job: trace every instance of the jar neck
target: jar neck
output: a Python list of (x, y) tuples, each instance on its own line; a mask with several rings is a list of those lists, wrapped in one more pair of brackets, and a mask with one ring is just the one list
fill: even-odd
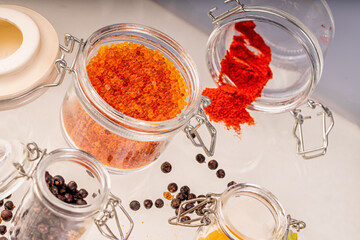
[(217, 203), (216, 212), (216, 217), (221, 230), (226, 234), (229, 239), (250, 240), (262, 239), (271, 240), (279, 240), (284, 237), (288, 225), (288, 221), (284, 209), (274, 195), (270, 192), (258, 186), (249, 184), (236, 184), (226, 190), (221, 196)]
[[(33, 188), (35, 196), (50, 210), (56, 214), (66, 218), (70, 218), (80, 220), (80, 221), (93, 216), (101, 210), (108, 200), (110, 192), (110, 177), (104, 166), (99, 161), (89, 154), (80, 150), (70, 149), (59, 149), (50, 153), (44, 157), (39, 164), (36, 172), (33, 178), (34, 182)], [(61, 175), (60, 167), (62, 166), (66, 168), (63, 172), (78, 172), (79, 176), (73, 176), (79, 178), (88, 178), (92, 181), (96, 182), (97, 194), (92, 196), (89, 195), (86, 199), (88, 203), (85, 205), (68, 204), (60, 200), (51, 193), (45, 181), (45, 172), (50, 170), (53, 175)], [(75, 179), (65, 179), (67, 182)], [(70, 170), (75, 168), (75, 171)], [(84, 186), (78, 186), (82, 188)]]
[[(198, 74), (195, 68), (195, 65), (190, 57), (180, 45), (168, 36), (161, 32), (146, 26), (131, 24), (115, 24), (100, 29), (92, 34), (85, 43), (80, 53), (76, 68), (75, 91), (82, 105), (90, 116), (103, 126), (111, 131), (130, 138), (134, 140), (163, 140), (182, 128), (184, 124), (188, 122), (193, 115), (197, 113), (201, 101)], [(96, 55), (100, 46), (123, 42), (125, 41), (131, 41), (140, 43), (163, 52), (170, 60), (174, 62), (187, 84), (189, 93), (188, 103), (185, 109), (176, 117), (170, 120), (155, 122), (141, 120), (129, 117), (113, 108), (103, 100), (93, 87), (87, 75), (86, 67), (91, 58)], [(130, 136), (126, 136), (129, 131), (131, 132)]]

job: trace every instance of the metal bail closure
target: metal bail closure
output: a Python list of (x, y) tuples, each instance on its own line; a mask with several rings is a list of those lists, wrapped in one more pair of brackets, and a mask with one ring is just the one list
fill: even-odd
[[(315, 102), (309, 99), (307, 102), (308, 106), (312, 109), (314, 109), (318, 106), (322, 107), (322, 112), (320, 112), (316, 115), (322, 115), (322, 131), (323, 145), (319, 147), (311, 149), (305, 149), (304, 145), (304, 141), (302, 125), (305, 119), (310, 119), (312, 116), (304, 116), (300, 114), (301, 110), (300, 109), (296, 109), (290, 112), (295, 119), (295, 124), (293, 130), (293, 134), (297, 141), (297, 153), (305, 159), (310, 159), (325, 155), (328, 147), (328, 136), (330, 132), (334, 125), (334, 118), (331, 111), (325, 106), (320, 103)], [(327, 117), (330, 123), (327, 128)]]
[[(168, 224), (189, 227), (198, 227), (210, 225), (212, 221), (210, 217), (212, 215), (216, 217), (215, 213), (215, 209), (217, 202), (218, 197), (220, 197), (220, 194), (209, 193), (204, 197), (195, 198), (190, 200), (185, 201), (180, 204), (179, 209), (177, 216), (172, 217), (168, 219)], [(186, 219), (185, 216), (194, 212), (200, 217), (189, 220)], [(183, 211), (185, 205), (195, 205), (187, 210)]]
[[(306, 226), (305, 222), (294, 219), (289, 215), (287, 215), (288, 223), (288, 225), (285, 234), (283, 238), (283, 240), (297, 240), (297, 232), (298, 232), (306, 227)], [(291, 228), (297, 231), (295, 232), (294, 232), (289, 228)]]
[[(58, 74), (56, 80), (52, 83), (40, 85), (26, 92), (25, 94), (4, 100), (1, 100), (0, 102), (12, 102), (17, 101), (26, 97), (41, 89), (55, 87), (59, 86), (63, 81), (65, 77), (66, 72), (70, 73), (75, 72), (74, 67), (80, 52), (81, 48), (83, 45), (83, 39), (78, 39), (70, 34), (65, 34), (64, 39), (65, 46), (59, 45), (61, 56), (60, 58), (56, 60), (54, 64)], [(67, 65), (67, 61), (65, 60), (66, 54), (70, 54), (74, 51), (76, 42), (78, 44), (74, 58), (70, 66)]]
[[(120, 199), (112, 194), (108, 201), (105, 207), (101, 212), (99, 217), (94, 220), (95, 223), (102, 235), (110, 239), (117, 240), (127, 240), (131, 234), (132, 231), (134, 226), (134, 223), (130, 216), (126, 211), (122, 205)], [(121, 227), (120, 224), (119, 218), (116, 209), (116, 207), (120, 207), (119, 208), (128, 220), (130, 225), (129, 229), (125, 232), (124, 236), (124, 232)], [(115, 218), (116, 225), (118, 229), (119, 235), (120, 233), (120, 238), (116, 237), (115, 235), (108, 225), (107, 221), (113, 218)]]
[[(196, 126), (192, 126), (190, 122), (185, 126), (184, 131), (186, 135), (196, 147), (202, 147), (207, 156), (213, 156), (214, 154), (216, 141), (216, 137), (217, 133), (215, 127), (211, 124), (203, 110), (200, 107), (198, 113), (193, 116), (196, 120), (197, 121), (197, 125)], [(210, 133), (211, 139), (210, 144), (210, 148), (206, 147), (205, 144), (197, 131), (204, 123), (207, 128), (208, 132)], [(211, 101), (208, 97), (202, 96), (201, 102), (205, 107), (209, 105)]]
[(217, 24), (221, 21), (225, 19), (231, 15), (235, 13), (242, 12), (244, 9), (244, 5), (240, 3), (240, 0), (225, 0), (224, 3), (226, 4), (231, 2), (235, 2), (236, 4), (237, 5), (233, 8), (215, 17), (213, 14), (217, 9), (216, 7), (212, 9), (208, 12), (208, 15), (212, 21), (213, 24)]

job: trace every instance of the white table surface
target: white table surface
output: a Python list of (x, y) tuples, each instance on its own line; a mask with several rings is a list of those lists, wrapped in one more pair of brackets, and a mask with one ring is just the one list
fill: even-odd
[[(131, 211), (128, 206), (129, 202), (134, 199), (142, 201), (147, 198), (154, 200), (161, 197), (169, 182), (176, 182), (181, 186), (187, 184), (195, 194), (224, 191), (228, 181), (246, 182), (257, 184), (267, 188), (275, 194), (283, 205), (286, 211), (296, 218), (304, 220), (308, 225), (301, 233), (301, 239), (324, 239), (329, 240), (347, 239), (360, 239), (360, 186), (360, 132), (359, 127), (334, 112), (335, 126), (330, 135), (330, 143), (328, 153), (322, 157), (307, 162), (295, 154), (295, 140), (292, 135), (293, 120), (290, 114), (271, 115), (254, 112), (256, 126), (244, 127), (241, 138), (235, 137), (233, 133), (225, 130), (221, 125), (216, 125), (218, 132), (218, 139), (214, 159), (218, 160), (221, 168), (225, 169), (227, 176), (221, 180), (205, 166), (197, 163), (194, 158), (201, 149), (195, 149), (182, 132), (178, 133), (156, 164), (142, 172), (121, 176), (112, 176), (112, 192), (121, 197), (126, 208), (134, 219), (135, 227), (130, 239), (153, 240), (192, 239), (196, 229), (188, 229), (169, 225), (166, 220), (174, 214), (167, 200), (164, 208), (158, 209)], [(171, 36), (183, 46), (193, 58), (197, 65), (203, 87), (214, 86), (205, 64), (205, 46), (208, 36), (183, 20), (151, 1), (101, 1), (97, 0), (81, 1), (67, 1), (1, 0), (0, 3), (21, 5), (37, 11), (50, 21), (58, 33), (61, 43), (63, 34), (67, 32), (86, 39), (92, 32), (108, 24), (129, 22), (144, 24), (160, 30)], [(49, 90), (37, 100), (19, 109), (0, 112), (0, 137), (19, 138), (24, 141), (35, 141), (41, 146), (50, 150), (67, 146), (61, 134), (59, 112), (62, 100), (72, 79), (68, 76), (62, 86)], [(165, 176), (160, 170), (160, 164), (165, 161), (171, 161), (174, 170)], [(84, 239), (102, 239), (95, 226)]]

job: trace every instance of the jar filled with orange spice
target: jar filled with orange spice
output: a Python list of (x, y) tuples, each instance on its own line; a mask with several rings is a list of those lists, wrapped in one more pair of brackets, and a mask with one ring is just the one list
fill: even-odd
[[(209, 193), (204, 197), (195, 198), (181, 203), (180, 207), (188, 210), (179, 211), (178, 215), (169, 219), (170, 224), (188, 227), (199, 227), (194, 240), (293, 240), (297, 240), (297, 232), (306, 226), (303, 221), (296, 220), (287, 215), (277, 198), (270, 192), (262, 187), (253, 184), (241, 183), (230, 187), (220, 194)], [(193, 208), (187, 208), (190, 204)], [(188, 216), (192, 214), (197, 216)]]
[[(183, 130), (194, 145), (202, 147), (210, 157), (214, 151), (216, 131), (207, 119), (200, 104), (209, 104), (208, 99), (201, 96), (198, 76), (193, 61), (180, 45), (163, 33), (149, 27), (135, 24), (116, 24), (104, 27), (93, 33), (80, 48), (74, 72), (74, 83), (68, 91), (64, 99), (61, 111), (61, 120), (63, 132), (66, 140), (73, 147), (89, 152), (107, 166), (110, 172), (121, 174), (142, 169), (156, 160), (176, 133)], [(201, 124), (205, 126), (211, 135), (210, 146), (206, 147), (197, 131)], [(189, 124), (193, 117), (196, 124)]]

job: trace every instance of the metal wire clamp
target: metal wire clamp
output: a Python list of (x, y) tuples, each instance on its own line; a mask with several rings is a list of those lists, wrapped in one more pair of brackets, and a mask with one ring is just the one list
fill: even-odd
[[(94, 219), (95, 223), (102, 235), (110, 239), (115, 240), (127, 240), (129, 237), (133, 229), (134, 225), (134, 223), (130, 216), (126, 211), (122, 205), (120, 199), (112, 194), (108, 201), (105, 207), (101, 212), (101, 214), (98, 218)], [(120, 224), (120, 223), (118, 215), (116, 209), (117, 206), (124, 214), (128, 220), (130, 224), (130, 228), (126, 231), (125, 236)], [(119, 235), (120, 233), (120, 238), (116, 237), (114, 233), (111, 230), (107, 223), (111, 218), (115, 218), (116, 225), (118, 229)]]
[[(186, 135), (196, 147), (202, 147), (207, 156), (209, 156), (209, 157), (214, 155), (216, 140), (217, 131), (216, 131), (215, 127), (211, 124), (203, 110), (200, 107), (198, 113), (194, 115), (195, 118), (197, 122), (197, 126), (193, 126), (189, 123), (184, 127), (184, 131)], [(197, 130), (204, 124), (206, 126), (211, 138), (210, 144), (210, 148), (207, 147), (203, 141)], [(211, 101), (208, 97), (202, 96), (201, 102), (205, 107), (209, 105)]]
[(225, 0), (224, 3), (226, 4), (231, 2), (235, 2), (236, 4), (237, 5), (233, 8), (215, 17), (213, 14), (217, 9), (216, 7), (210, 10), (209, 9), (208, 15), (212, 21), (213, 24), (217, 24), (221, 21), (225, 19), (231, 15), (242, 11), (244, 10), (244, 5), (240, 3), (240, 0)]
[[(314, 109), (319, 106), (323, 111), (317, 114), (322, 116), (322, 137), (323, 142), (322, 146), (311, 149), (305, 149), (304, 144), (303, 130), (302, 126), (305, 119), (310, 119), (312, 116), (303, 116), (300, 109), (296, 109), (290, 112), (295, 119), (295, 124), (293, 130), (293, 134), (297, 141), (297, 153), (305, 159), (310, 159), (325, 155), (327, 151), (328, 145), (328, 136), (330, 132), (334, 125), (334, 118), (331, 111), (325, 106), (321, 104), (309, 99), (307, 102), (308, 106), (312, 109)], [(327, 117), (331, 123), (327, 128), (326, 119)]]

